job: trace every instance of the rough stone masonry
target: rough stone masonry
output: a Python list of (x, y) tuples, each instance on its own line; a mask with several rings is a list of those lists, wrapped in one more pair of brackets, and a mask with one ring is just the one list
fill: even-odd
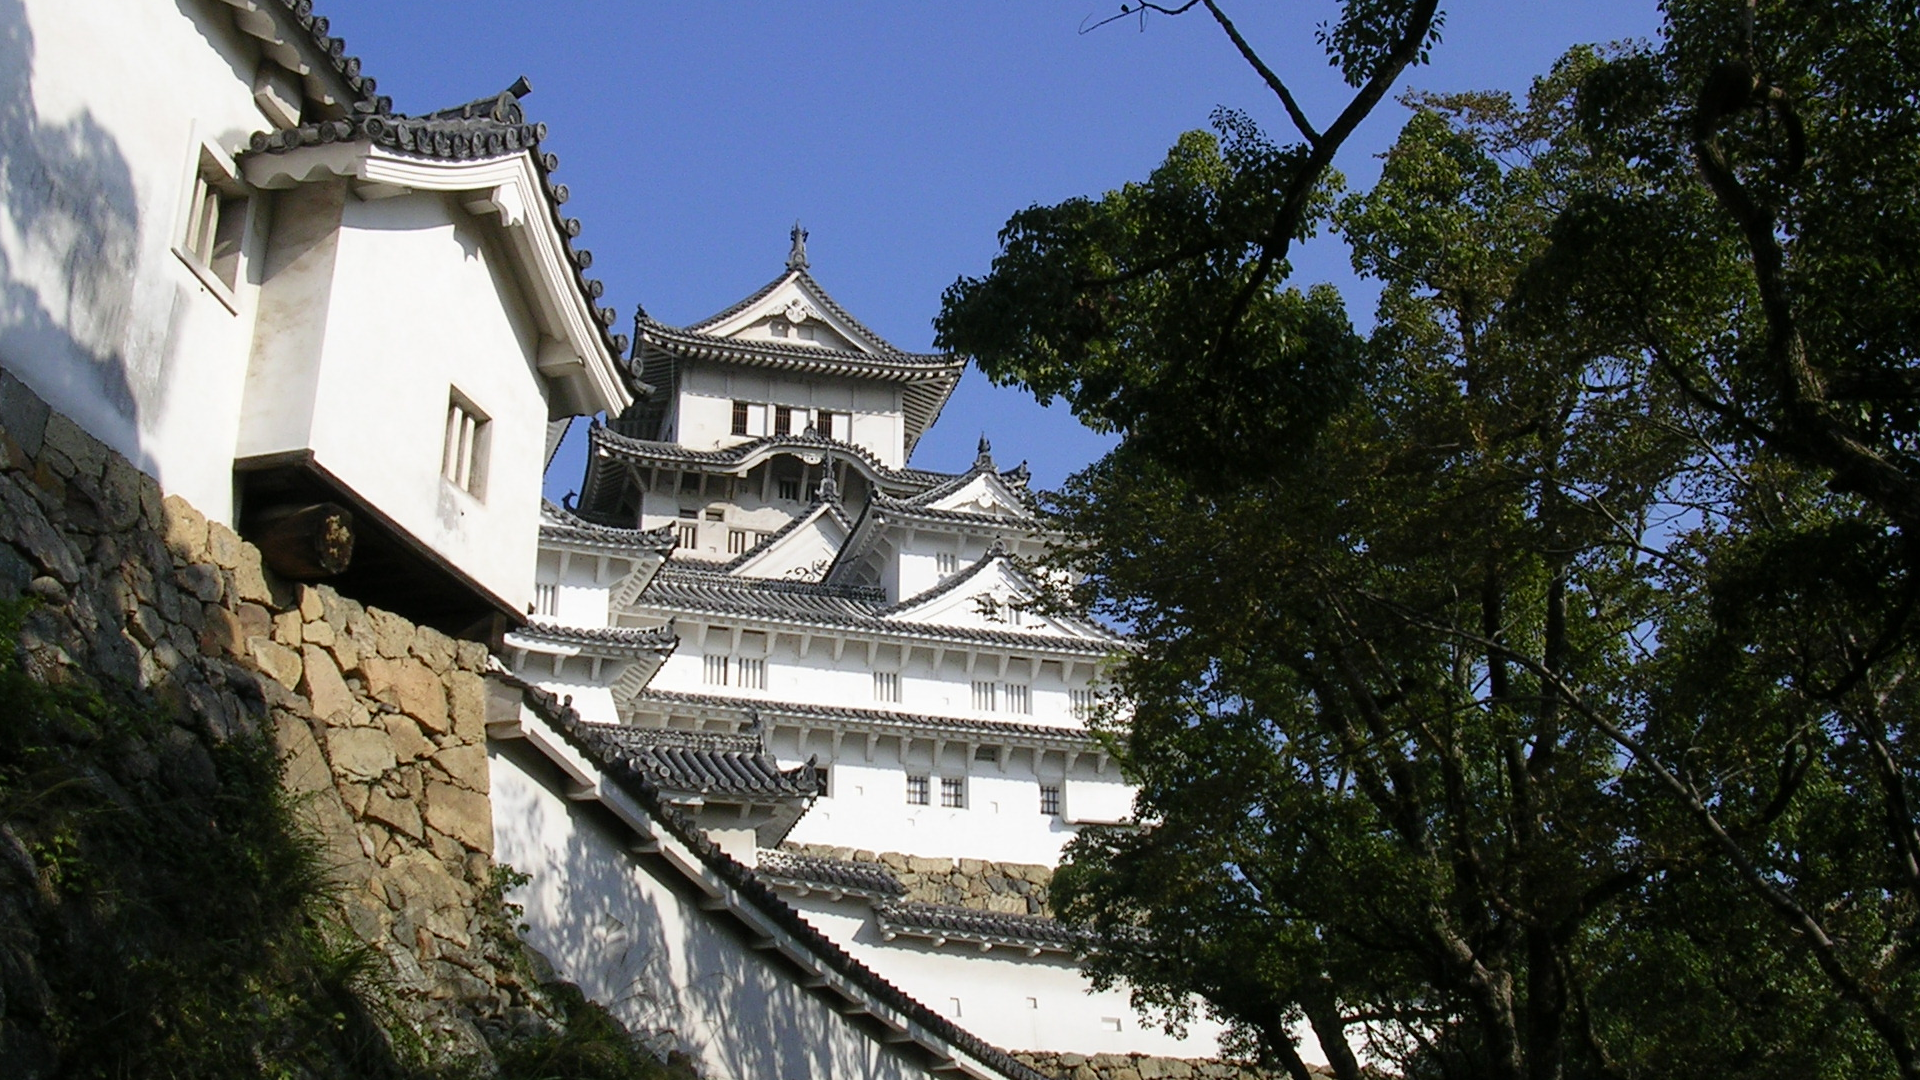
[(176, 497), (163, 498), (156, 482), (47, 406), (9, 373), (0, 372), (0, 596), (40, 598), (22, 626), (21, 645), (30, 671), (45, 682), (88, 681), (149, 693), (179, 718), (165, 739), (146, 749), (152, 768), (213, 783), (209, 746), (247, 732), (269, 735), (286, 761), (285, 779), (326, 848), (340, 880), (343, 914), (355, 933), (385, 956), (400, 1005), (418, 1033), (451, 1055), (485, 1054), (484, 1029), (520, 1030), (552, 1019), (547, 1000), (526, 974), (535, 968), (501, 934), (487, 934), (493, 861), (485, 731), (488, 651), (320, 588), (286, 583), (265, 570), (255, 547)]

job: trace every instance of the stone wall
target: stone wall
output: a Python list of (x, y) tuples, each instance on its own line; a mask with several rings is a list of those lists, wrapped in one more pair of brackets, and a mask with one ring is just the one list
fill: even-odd
[(337, 875), (344, 921), (384, 957), (398, 1009), (427, 1046), (451, 1055), (486, 1054), (485, 1033), (537, 1028), (556, 1014), (530, 975), (535, 966), (503, 926), (494, 878), (485, 730), (487, 650), (317, 588), (286, 583), (263, 569), (257, 549), (176, 497), (162, 498), (158, 485), (0, 371), (0, 599), (39, 598), (21, 628), (20, 647), (29, 672), (45, 683), (80, 682), (163, 704), (176, 718), (167, 735), (136, 748), (121, 765), (130, 783), (154, 775), (169, 783), (214, 783), (209, 746), (255, 733), (277, 742), (299, 810), (315, 828)]
[(1007, 914), (1052, 915), (1048, 907), (1052, 868), (1039, 865), (993, 862), (988, 860), (933, 858), (891, 852), (881, 853), (836, 846), (790, 843), (782, 846), (787, 850), (810, 856), (880, 863), (906, 886), (908, 900), (973, 908)]
[[(1021, 1052), (1012, 1056), (1043, 1073), (1064, 1080), (1281, 1080), (1286, 1073), (1270, 1073), (1251, 1066), (1215, 1060), (1165, 1058), (1142, 1055), (1105, 1054), (1087, 1055), (1068, 1053), (1035, 1053)], [(1332, 1075), (1316, 1067), (1309, 1067), (1317, 1075)]]

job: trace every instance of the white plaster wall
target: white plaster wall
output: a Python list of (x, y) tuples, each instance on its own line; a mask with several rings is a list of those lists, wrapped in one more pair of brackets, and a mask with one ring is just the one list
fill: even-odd
[[(994, 765), (982, 764), (974, 772), (950, 761), (940, 773), (929, 772), (926, 743), (908, 754), (912, 772), (930, 775), (930, 806), (908, 805), (905, 780), (910, 768), (901, 766), (892, 739), (877, 747), (876, 762), (863, 759), (864, 739), (847, 739), (841, 757), (821, 753), (820, 761), (831, 767), (831, 795), (818, 798), (787, 838), (793, 842), (851, 847), (877, 852), (892, 851), (937, 858), (971, 858), (1041, 865), (1057, 865), (1063, 846), (1077, 831), (1061, 818), (1039, 813), (1039, 780), (1030, 773), (998, 775)], [(941, 807), (939, 776), (964, 776), (968, 806), (958, 810)]]
[[(345, 207), (310, 437), (316, 460), (436, 552), (520, 611), (531, 599), (548, 402), (534, 363), (537, 336), (506, 266), (474, 219), (439, 194), (425, 193), (366, 202), (350, 199)], [(478, 498), (443, 479), (441, 472), (449, 394), (454, 388), (490, 419), (485, 490)]]
[(493, 745), (490, 754), (496, 859), (532, 876), (511, 898), (524, 906), (525, 938), (564, 976), (638, 1032), (669, 1030), (698, 1062), (701, 1074), (714, 1080), (778, 1080), (782, 1078), (831, 1077), (855, 1080), (906, 1080), (926, 1074), (862, 1032), (823, 999), (805, 991), (771, 954), (756, 952), (738, 934), (714, 924), (720, 916), (697, 909), (689, 892), (662, 879), (677, 872), (628, 854), (626, 842), (585, 805), (562, 799), (520, 764), (518, 752)]
[(930, 941), (900, 937), (887, 943), (875, 928), (866, 902), (853, 897), (833, 902), (817, 893), (788, 899), (818, 929), (904, 991), (1002, 1049), (1084, 1053), (1134, 1053), (1180, 1057), (1217, 1057), (1220, 1026), (1204, 1019), (1193, 1022), (1185, 1039), (1178, 1039), (1135, 1016), (1124, 987), (1097, 992), (1069, 958), (1054, 952), (1027, 958), (1023, 950), (997, 948), (982, 954), (977, 944), (958, 942), (935, 948)]
[(255, 302), (247, 274), (258, 259), (259, 227), (242, 266), (236, 313), (224, 306), (170, 250), (185, 230), (181, 212), (201, 137), (231, 151), (268, 123), (252, 102), (251, 81), (258, 59), (252, 41), (233, 29), (225, 5), (213, 2), (106, 3), (101, 0), (0, 0), (0, 360), (45, 400), (212, 517), (231, 522), (231, 466)]
[(732, 434), (732, 401), (741, 400), (759, 404), (788, 406), (794, 410), (791, 434), (800, 435), (810, 423), (814, 410), (851, 414), (849, 441), (866, 449), (885, 465), (898, 468), (904, 461), (904, 422), (900, 392), (886, 384), (823, 376), (804, 380), (754, 369), (712, 364), (691, 364), (676, 399), (677, 440), (681, 445), (706, 450), (732, 445), (773, 432), (770, 407), (762, 431), (752, 431), (745, 438)]

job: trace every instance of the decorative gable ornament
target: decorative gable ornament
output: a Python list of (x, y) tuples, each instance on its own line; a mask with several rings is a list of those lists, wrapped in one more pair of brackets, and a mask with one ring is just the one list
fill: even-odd
[(800, 299), (796, 297), (788, 301), (782, 311), (782, 316), (790, 322), (796, 325), (802, 324), (810, 318), (817, 317), (817, 313)]

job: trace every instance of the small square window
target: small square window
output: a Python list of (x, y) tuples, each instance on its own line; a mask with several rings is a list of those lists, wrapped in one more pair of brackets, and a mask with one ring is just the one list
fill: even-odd
[(998, 684), (985, 681), (974, 681), (972, 685), (972, 706), (976, 711), (991, 712), (998, 710)]
[(910, 805), (928, 805), (930, 801), (930, 784), (929, 777), (925, 775), (908, 775), (906, 779), (906, 802)]
[(750, 538), (753, 534), (745, 530), (737, 529), (730, 529), (728, 536), (728, 554), (740, 555), (751, 549)]
[(975, 761), (995, 764), (999, 762), (1000, 747), (984, 744), (975, 748), (973, 757)]
[(1071, 715), (1076, 719), (1084, 721), (1090, 718), (1092, 710), (1093, 698), (1092, 691), (1085, 689), (1069, 689), (1068, 694)]
[(896, 703), (900, 702), (900, 675), (896, 672), (875, 671), (873, 675), (874, 700), (881, 702)]
[(792, 434), (792, 409), (787, 406), (775, 406), (774, 414), (773, 434), (777, 436), (787, 436)]
[(477, 498), (484, 498), (488, 446), (490, 442), (490, 421), (474, 405), (457, 391), (450, 393), (444, 433), (442, 475), (447, 481)]
[(698, 525), (691, 523), (683, 523), (677, 526), (676, 534), (678, 545), (683, 548), (692, 549), (696, 548), (698, 544)]
[(1004, 685), (1005, 695), (1006, 711), (1019, 714), (1031, 714), (1031, 691), (1029, 686), (1022, 684), (1010, 684)]
[(237, 285), (249, 200), (230, 161), (211, 143), (201, 143), (187, 196), (184, 225), (175, 252), (230, 309), (234, 306), (232, 291)]
[(742, 657), (736, 660), (737, 674), (736, 685), (743, 688), (763, 690), (766, 688), (766, 660), (759, 658)]
[(956, 777), (941, 777), (941, 796), (943, 808), (956, 809), (965, 808), (965, 785), (964, 778)]
[(731, 433), (735, 435), (748, 435), (748, 428), (749, 412), (748, 403), (744, 401), (732, 401)]
[(705, 520), (717, 522), (724, 520), (724, 510), (717, 508), (708, 508), (704, 514)]
[(536, 613), (545, 616), (552, 617), (557, 616), (557, 585), (550, 583), (536, 583), (535, 588), (535, 605)]
[(1057, 785), (1041, 784), (1039, 789), (1040, 814), (1057, 817), (1061, 812), (1061, 788)]
[(798, 479), (779, 479), (777, 483), (777, 492), (778, 498), (784, 501), (794, 502), (799, 500), (800, 484)]
[(950, 575), (958, 571), (958, 555), (952, 552), (938, 552), (936, 556), (936, 568), (938, 573), (943, 576)]
[(771, 336), (778, 338), (784, 338), (788, 336), (789, 332), (789, 324), (782, 320), (776, 319), (769, 322), (769, 328)]
[(703, 681), (708, 685), (727, 686), (730, 667), (730, 658), (723, 655), (708, 655), (703, 658)]

